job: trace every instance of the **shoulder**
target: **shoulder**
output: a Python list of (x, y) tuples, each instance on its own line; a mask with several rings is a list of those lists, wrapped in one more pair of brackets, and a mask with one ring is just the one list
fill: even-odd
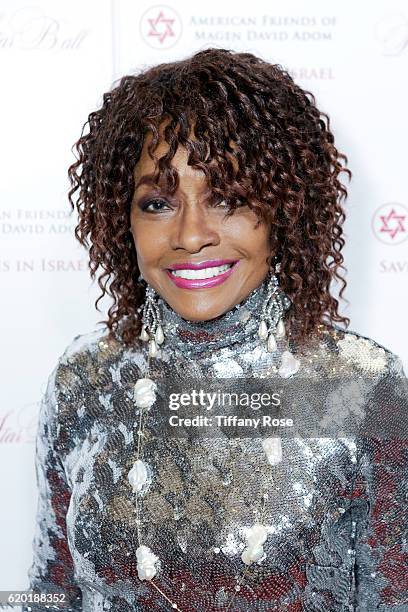
[(85, 333), (74, 336), (60, 355), (48, 379), (47, 393), (55, 424), (56, 443), (62, 457), (66, 455), (92, 428), (95, 422), (101, 422), (108, 418), (113, 405), (112, 396), (119, 398), (126, 394), (132, 381), (138, 378), (139, 364), (143, 357), (139, 343), (130, 348), (115, 337), (110, 336), (108, 329), (94, 329)]
[(76, 335), (66, 346), (58, 360), (58, 362), (62, 364), (67, 363), (73, 363), (78, 360), (84, 359), (85, 356), (97, 356), (98, 353), (108, 350), (118, 353), (124, 346), (117, 340), (108, 337), (108, 331), (105, 329), (94, 329), (85, 333)]
[(69, 392), (75, 390), (81, 382), (87, 381), (91, 382), (93, 373), (100, 359), (101, 354), (108, 351), (112, 351), (117, 354), (120, 350), (117, 341), (108, 340), (108, 332), (103, 329), (94, 329), (85, 333), (75, 335), (68, 343), (59, 355), (54, 363), (54, 367), (48, 376), (47, 384), (45, 394), (46, 403), (50, 405), (57, 406), (59, 402), (61, 394), (65, 397), (69, 397)]
[(390, 374), (405, 377), (405, 374), (401, 358), (388, 347), (383, 345), (374, 339), (351, 329), (346, 330), (335, 324), (324, 325), (323, 340), (334, 355), (344, 363), (347, 363), (366, 373), (383, 375)]
[(131, 348), (128, 347), (118, 339), (109, 335), (109, 331), (105, 328), (101, 329), (96, 329), (74, 336), (72, 340), (68, 343), (57, 361), (55, 371), (57, 383), (72, 382), (79, 377), (91, 384), (96, 380), (98, 373), (102, 373), (104, 369), (108, 369), (113, 367), (125, 356), (129, 354), (137, 355), (140, 350), (140, 343)]
[(86, 333), (76, 335), (65, 347), (56, 360), (52, 369), (48, 375), (45, 390), (41, 398), (38, 421), (39, 432), (51, 432), (51, 437), (56, 445), (59, 437), (60, 425), (60, 416), (69, 414), (68, 406), (77, 406), (83, 392), (83, 383), (86, 378), (85, 371), (92, 369), (91, 363), (98, 350), (102, 350), (100, 343), (107, 343), (106, 339), (107, 333), (102, 330), (93, 330)]
[(115, 334), (110, 334), (107, 328), (96, 328), (87, 332), (74, 336), (57, 359), (53, 373), (56, 386), (65, 389), (74, 387), (78, 384), (99, 390), (108, 384), (108, 378), (112, 383), (120, 381), (120, 370), (130, 367), (133, 372), (146, 369), (147, 352), (145, 343), (138, 339), (131, 345), (125, 343)]

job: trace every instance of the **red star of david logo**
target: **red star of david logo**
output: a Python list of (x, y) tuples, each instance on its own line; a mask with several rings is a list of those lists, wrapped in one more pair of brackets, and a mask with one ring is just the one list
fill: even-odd
[(148, 19), (151, 28), (147, 35), (150, 37), (157, 37), (161, 44), (168, 37), (173, 37), (176, 35), (171, 27), (175, 20), (176, 19), (165, 18), (163, 11), (160, 11), (157, 17), (153, 19)]
[(381, 227), (379, 231), (384, 233), (388, 233), (392, 240), (399, 232), (404, 233), (406, 232), (406, 228), (404, 226), (404, 221), (407, 215), (397, 215), (393, 207), (390, 212), (386, 215), (379, 215), (383, 225)]

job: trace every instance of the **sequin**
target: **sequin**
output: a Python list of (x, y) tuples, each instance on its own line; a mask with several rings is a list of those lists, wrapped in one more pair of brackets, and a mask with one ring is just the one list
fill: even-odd
[[(407, 553), (407, 440), (290, 438), (282, 440), (278, 459), (270, 463), (259, 438), (212, 438), (195, 440), (154, 437), (155, 403), (149, 409), (150, 428), (145, 431), (143, 460), (151, 470), (148, 489), (140, 500), (140, 514), (135, 513), (134, 492), (127, 476), (136, 459), (138, 415), (133, 401), (134, 383), (145, 375), (148, 349), (142, 341), (129, 350), (100, 330), (74, 338), (52, 371), (40, 408), (36, 452), (39, 497), (32, 563), (29, 574), (31, 588), (65, 590), (69, 606), (23, 605), (23, 612), (48, 610), (123, 612), (179, 610), (186, 612), (238, 611), (339, 612), (408, 609)], [(288, 338), (278, 338), (274, 353), (261, 346), (257, 333), (264, 288), (259, 287), (238, 307), (215, 320), (194, 325), (163, 305), (164, 340), (150, 376), (155, 380), (161, 376), (244, 377), (277, 377), (283, 351), (287, 350)], [(289, 348), (300, 362), (300, 372), (312, 378), (329, 379), (332, 374), (405, 377), (400, 358), (374, 341), (333, 325), (327, 327), (311, 354), (299, 355), (294, 344)], [(252, 525), (260, 523), (264, 528), (263, 536), (244, 577), (242, 557)], [(330, 418), (335, 414), (328, 389), (327, 413)], [(387, 419), (388, 397), (380, 397)], [(138, 560), (138, 529), (143, 536)], [(343, 401), (353, 402), (353, 387)], [(364, 411), (368, 405), (359, 403), (354, 409)]]

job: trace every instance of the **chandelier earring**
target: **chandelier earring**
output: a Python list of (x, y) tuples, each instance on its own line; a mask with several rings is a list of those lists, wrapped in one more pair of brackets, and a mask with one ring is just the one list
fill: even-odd
[(157, 299), (159, 296), (152, 286), (150, 286), (143, 278), (141, 274), (139, 277), (139, 281), (144, 281), (146, 284), (146, 290), (144, 303), (138, 310), (138, 312), (142, 312), (142, 328), (139, 338), (143, 341), (149, 343), (149, 357), (156, 357), (158, 353), (158, 349), (165, 339), (161, 318), (161, 314)]
[[(290, 307), (291, 302), (288, 296), (280, 290), (277, 274), (281, 272), (281, 263), (279, 260), (275, 265), (270, 267), (269, 272), (269, 277), (267, 285), (267, 294), (262, 306), (261, 315), (261, 320), (258, 329), (258, 335), (260, 339), (266, 342), (266, 348), (268, 352), (273, 352), (277, 350), (277, 340), (282, 339), (286, 337), (286, 330), (283, 318), (284, 313)], [(289, 349), (289, 341), (287, 341), (287, 349), (282, 353), (281, 362), (278, 372), (282, 378), (288, 378), (298, 371), (300, 366), (300, 362)]]

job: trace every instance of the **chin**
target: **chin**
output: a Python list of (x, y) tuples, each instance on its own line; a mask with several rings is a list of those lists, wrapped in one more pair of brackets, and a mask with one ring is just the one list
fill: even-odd
[(225, 305), (225, 307), (213, 308), (215, 307), (206, 308), (201, 304), (198, 305), (197, 308), (192, 307), (190, 308), (178, 308), (177, 304), (172, 305), (170, 304), (175, 311), (182, 317), (188, 320), (197, 322), (202, 321), (208, 321), (216, 318), (222, 315), (230, 309), (230, 305)]

